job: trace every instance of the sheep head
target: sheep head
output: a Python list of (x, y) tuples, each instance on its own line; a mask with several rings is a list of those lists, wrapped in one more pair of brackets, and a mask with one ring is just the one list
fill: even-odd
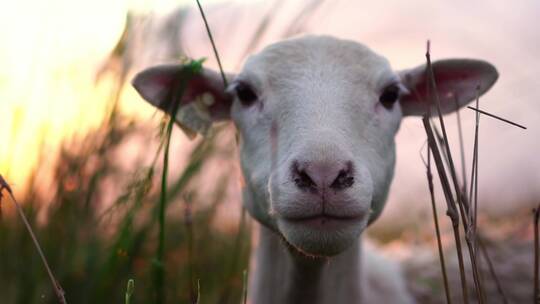
[[(310, 36), (275, 43), (249, 58), (238, 75), (227, 75), (231, 83), (226, 89), (219, 74), (209, 70), (204, 70), (185, 84), (179, 112), (175, 118), (181, 123), (194, 125), (192, 116), (201, 108), (209, 121), (231, 119), (239, 131), (241, 167), (246, 181), (244, 192), (244, 204), (253, 217), (282, 236), (293, 247), (308, 255), (329, 256), (342, 252), (356, 240), (367, 225), (379, 216), (384, 206), (392, 178), (395, 162), (395, 136), (404, 115), (424, 115), (430, 107), (425, 66), (399, 72), (393, 71), (388, 61), (362, 44), (324, 36)], [(449, 113), (471, 101), (478, 93), (483, 94), (493, 85), (498, 76), (496, 69), (485, 61), (466, 59), (453, 59), (435, 62), (433, 66), (443, 113)], [(153, 67), (138, 74), (132, 84), (147, 101), (169, 113), (175, 96), (174, 84), (181, 80), (183, 67), (179, 65)], [(185, 112), (191, 105), (195, 110)]]

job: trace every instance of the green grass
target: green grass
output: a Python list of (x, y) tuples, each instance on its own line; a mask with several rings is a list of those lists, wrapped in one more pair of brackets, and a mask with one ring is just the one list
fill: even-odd
[[(152, 267), (159, 242), (159, 190), (157, 186), (161, 169), (155, 162), (144, 167), (126, 169), (117, 164), (117, 154), (132, 136), (141, 132), (141, 126), (117, 114), (106, 126), (91, 132), (84, 137), (64, 144), (53, 172), (55, 183), (44, 192), (36, 177), (30, 184), (29, 190), (19, 199), (38, 238), (53, 271), (65, 291), (67, 303), (121, 303), (126, 301), (126, 284), (132, 278), (137, 284), (129, 303), (155, 303), (157, 289), (153, 283)], [(190, 234), (184, 218), (181, 214), (164, 213), (163, 226), (163, 266), (166, 271), (163, 285), (166, 303), (189, 303), (192, 285), (191, 276), (200, 281), (201, 303), (215, 303), (222, 298), (223, 286), (228, 286), (230, 294), (225, 303), (240, 303), (242, 295), (242, 271), (247, 268), (249, 233), (245, 231), (220, 232), (212, 226), (218, 206), (222, 203), (227, 182), (225, 175), (211, 190), (211, 201), (202, 201), (195, 181), (204, 171), (204, 161), (219, 151), (213, 143), (214, 134), (194, 148), (188, 164), (178, 176), (168, 182), (167, 200), (163, 211), (183, 202), (182, 197), (188, 193), (194, 209)], [(4, 216), (0, 222), (0, 296), (3, 303), (57, 303), (53, 290), (33, 244), (20, 219), (8, 208), (11, 202), (3, 199)], [(111, 186), (121, 187), (121, 193), (110, 207), (104, 208), (101, 204), (107, 193), (111, 193)], [(192, 238), (192, 260), (188, 259), (188, 238)], [(236, 247), (237, 233), (245, 241), (240, 249)]]

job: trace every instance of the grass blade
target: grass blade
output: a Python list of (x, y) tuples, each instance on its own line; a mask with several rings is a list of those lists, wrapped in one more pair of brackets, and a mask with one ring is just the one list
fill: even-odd
[(156, 304), (161, 304), (165, 303), (165, 291), (164, 287), (165, 275), (164, 261), (165, 249), (165, 214), (167, 203), (167, 182), (170, 146), (173, 126), (175, 123), (175, 118), (180, 105), (180, 101), (186, 85), (191, 77), (201, 72), (202, 68), (202, 60), (194, 60), (184, 66), (184, 78), (178, 80), (172, 89), (173, 107), (169, 120), (166, 127), (163, 163), (163, 168), (161, 180), (161, 188), (158, 211), (159, 232), (157, 253), (153, 263), (155, 276), (154, 281), (156, 296)]
[(478, 299), (480, 304), (485, 303), (485, 298), (479, 274), (473, 242), (474, 236), (473, 231), (470, 229), (469, 216), (470, 209), (461, 192), (454, 165), (447, 135), (446, 129), (442, 115), (440, 99), (437, 93), (437, 86), (430, 56), (430, 44), (428, 40), (426, 55), (428, 80), (430, 85), (433, 98), (431, 98), (433, 104), (433, 100), (434, 100), (444, 140), (444, 146), (448, 159), (450, 173), (455, 191), (461, 217), (465, 231), (465, 238), (467, 245), (473, 273), (473, 278)]
[(197, 4), (203, 20), (209, 38), (217, 61), (225, 88), (228, 86), (228, 82), (225, 75), (216, 45), (208, 23), (203, 9), (199, 1), (200, 0), (196, 0)]
[(451, 219), (452, 224), (458, 257), (462, 290), (463, 303), (469, 304), (464, 263), (461, 244), (461, 239), (459, 229), (459, 217), (455, 202), (451, 190), (449, 181), (444, 168), (443, 160), (430, 124), (429, 117), (425, 115), (422, 120), (425, 128), (428, 139), (428, 145), (433, 154), (434, 159), (447, 204), (447, 216)]
[(193, 288), (194, 282), (194, 274), (193, 267), (194, 269), (193, 254), (193, 220), (191, 206), (191, 198), (187, 194), (184, 200), (185, 200), (185, 205), (184, 216), (187, 235), (188, 249), (187, 247), (188, 259), (188, 265), (189, 287), (189, 296), (191, 303), (198, 304), (198, 292), (196, 295)]
[(505, 122), (509, 124), (523, 129), (528, 129), (524, 126), (509, 120), (501, 117), (473, 107), (469, 106), (466, 107), (468, 108), (475, 111), (485, 115), (499, 120)]
[[(476, 254), (477, 244), (476, 240), (477, 230), (477, 225), (478, 203), (478, 181), (479, 147), (479, 128), (480, 116), (478, 112), (476, 113), (475, 132), (474, 155), (475, 161), (473, 165), (474, 167), (474, 201), (470, 197), (469, 201), (473, 206), (471, 216), (472, 229), (474, 238), (474, 250)], [(477, 87), (476, 109), (479, 107), (479, 87)], [(473, 180), (472, 176), (470, 180)]]
[(479, 234), (478, 237), (478, 244), (481, 252), (488, 265), (489, 271), (496, 285), (497, 290), (504, 304), (508, 304), (509, 303), (505, 293), (503, 289), (500, 281), (495, 271), (495, 269), (490, 257), (489, 257), (485, 244)]
[(16, 199), (13, 193), (11, 188), (0, 174), (0, 200), (1, 198), (1, 192), (6, 190), (14, 204), (29, 233), (41, 259), (47, 272), (54, 289), (57, 298), (60, 304), (68, 304), (65, 298), (65, 294), (59, 283), (54, 276), (50, 267), (49, 266), (41, 247), (20, 205)]
[(461, 164), (462, 170), (462, 190), (461, 188), (462, 193), (467, 193), (467, 187), (466, 164), (465, 156), (464, 143), (462, 125), (461, 118), (458, 101), (457, 97), (455, 97), (456, 111), (456, 116), (458, 129), (458, 133), (460, 146)]
[(443, 278), (443, 281), (445, 289), (445, 294), (448, 304), (451, 304), (450, 292), (448, 282), (445, 260), (442, 246), (441, 239), (439, 224), (437, 215), (437, 211), (435, 201), (433, 181), (433, 178), (431, 170), (431, 155), (430, 150), (428, 145), (428, 160), (426, 165), (427, 171), (427, 177), (431, 200), (434, 222), (436, 230), (437, 244), (438, 246), (439, 256)]
[(168, 123), (165, 136), (165, 142), (161, 183), (161, 188), (158, 211), (158, 221), (159, 229), (157, 253), (153, 264), (155, 273), (154, 283), (156, 294), (156, 303), (161, 304), (165, 303), (165, 291), (164, 287), (165, 275), (164, 259), (165, 251), (165, 213), (167, 201), (167, 184), (168, 168), (169, 152), (172, 129), (175, 120), (171, 117)]
[(247, 270), (244, 270), (243, 273), (243, 304), (246, 304), (247, 302), (247, 281), (248, 279)]
[(132, 294), (133, 296), (134, 290), (134, 280), (132, 279), (130, 279), (127, 284), (127, 287), (125, 297), (125, 304), (131, 304)]
[(534, 243), (534, 299), (533, 303), (540, 303), (540, 284), (539, 280), (540, 274), (539, 275), (540, 270), (539, 266), (540, 252), (540, 244), (539, 229), (540, 209), (540, 205), (533, 210)]
[(200, 279), (198, 279), (197, 282), (197, 294), (195, 304), (199, 304), (200, 302), (201, 295), (200, 290)]

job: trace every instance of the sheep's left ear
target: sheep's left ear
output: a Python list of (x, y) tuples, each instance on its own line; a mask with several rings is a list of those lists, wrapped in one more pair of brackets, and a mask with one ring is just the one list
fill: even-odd
[[(491, 88), (498, 78), (498, 73), (495, 67), (489, 63), (485, 61), (469, 59), (449, 59), (437, 61), (432, 64), (438, 94), (440, 101), (442, 114), (450, 113), (465, 105), (476, 98), (477, 94), (482, 95)], [(428, 90), (429, 80), (425, 64), (416, 68), (400, 72), (399, 74), (402, 81), (409, 91), (406, 95), (401, 96), (400, 101), (404, 117), (405, 115), (423, 115), (427, 112), (431, 97)], [(430, 113), (437, 113), (436, 108), (432, 108)]]
[(198, 61), (190, 64), (162, 65), (149, 68), (137, 74), (131, 83), (137, 91), (146, 101), (170, 115), (177, 109), (175, 119), (178, 124), (185, 130), (188, 136), (194, 136), (193, 131), (204, 135), (213, 121), (229, 119), (233, 97), (225, 91), (223, 80), (219, 73), (202, 67)]

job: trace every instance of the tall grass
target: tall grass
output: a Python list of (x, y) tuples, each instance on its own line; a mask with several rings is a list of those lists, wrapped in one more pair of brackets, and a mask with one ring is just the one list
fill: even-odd
[(534, 289), (533, 296), (534, 296), (533, 301), (535, 303), (540, 303), (540, 268), (539, 270), (540, 264), (540, 233), (539, 229), (540, 213), (540, 205), (533, 210), (533, 216), (534, 238), (534, 284), (533, 291)]
[(48, 275), (54, 290), (59, 303), (63, 304), (67, 304), (62, 288), (60, 284), (56, 279), (51, 269), (40, 245), (27, 218), (18, 201), (15, 197), (11, 188), (4, 178), (0, 174), (0, 202), (2, 199), (2, 192), (5, 191), (8, 193), (20, 217), (24, 224), (27, 231), (31, 238), (36, 250), (38, 253), (43, 263), (43, 265)]
[[(50, 162), (56, 158), (56, 166), (53, 170), (55, 184), (43, 196), (39, 184), (31, 183), (23, 205), (28, 217), (51, 260), (51, 264), (58, 272), (58, 281), (63, 282), (67, 297), (72, 303), (107, 303), (124, 301), (131, 303), (181, 303), (191, 302), (214, 303), (219, 300), (223, 303), (238, 303), (242, 295), (242, 270), (246, 268), (250, 241), (239, 244), (238, 239), (250, 239), (247, 231), (222, 232), (213, 227), (213, 222), (224, 195), (228, 179), (226, 175), (221, 176), (208, 193), (201, 194), (195, 182), (204, 172), (204, 162), (222, 151), (213, 144), (220, 128), (215, 129), (206, 139), (195, 146), (187, 164), (177, 178), (168, 181), (169, 148), (174, 120), (170, 120), (153, 140), (147, 137), (140, 141), (139, 157), (136, 163), (148, 165), (125, 169), (116, 163), (127, 144), (142, 133), (147, 135), (151, 129), (124, 117), (118, 111), (118, 100), (132, 64), (128, 52), (131, 14), (127, 17), (125, 32), (107, 62), (117, 62), (114, 75), (117, 83), (111, 95), (109, 115), (101, 127), (80, 138), (65, 142), (58, 156), (47, 156)], [(45, 288), (41, 271), (34, 261), (35, 257), (20, 224), (11, 216), (0, 222), (0, 296), (9, 303), (54, 302), (49, 289)], [(168, 208), (187, 196), (196, 210), (191, 216), (190, 206), (186, 205), (186, 217), (167, 216)], [(133, 289), (130, 284), (124, 296), (122, 282), (138, 281), (137, 297), (132, 297)], [(121, 192), (110, 206), (101, 205), (107, 194)], [(198, 291), (195, 299), (193, 288), (194, 277), (198, 278)], [(150, 141), (160, 147), (155, 151), (148, 151)], [(149, 153), (156, 153), (150, 164), (146, 160)], [(163, 166), (158, 166), (158, 157), (163, 152)], [(223, 299), (223, 286), (228, 286), (227, 297)], [(156, 181), (161, 171), (161, 186), (157, 188)], [(200, 61), (190, 67), (200, 70)], [(98, 80), (107, 70), (107, 66), (98, 76)], [(210, 202), (201, 200), (210, 196)], [(244, 223), (236, 229), (245, 229)]]
[[(161, 189), (159, 203), (158, 219), (159, 223), (159, 236), (155, 262), (154, 263), (155, 281), (154, 285), (156, 289), (156, 303), (161, 304), (165, 302), (164, 282), (165, 278), (164, 258), (165, 252), (165, 216), (167, 201), (167, 183), (169, 163), (169, 155), (172, 132), (175, 121), (176, 114), (180, 106), (180, 102), (185, 88), (191, 77), (200, 73), (202, 69), (202, 60), (197, 61), (192, 61), (184, 66), (184, 78), (177, 81), (176, 86), (172, 88), (173, 108), (168, 123), (167, 121), (166, 131), (164, 135), (164, 145), (163, 164), (161, 182)], [(186, 222), (188, 229), (188, 243), (190, 274), (190, 282), (192, 282), (191, 267), (191, 252), (192, 246), (191, 242), (192, 238), (191, 219), (186, 217)], [(190, 288), (190, 298), (194, 298), (192, 288)]]
[(131, 304), (131, 300), (132, 300), (135, 287), (133, 279), (130, 279), (127, 284), (127, 286), (125, 296), (125, 304)]
[[(138, 286), (131, 303), (154, 303), (156, 290), (153, 284), (152, 268), (155, 249), (158, 243), (158, 212), (159, 194), (155, 173), (162, 169), (156, 165), (127, 170), (117, 164), (116, 156), (135, 135), (150, 130), (117, 114), (114, 122), (106, 129), (95, 130), (83, 138), (65, 143), (54, 170), (56, 184), (44, 195), (38, 185), (32, 185), (21, 202), (29, 222), (33, 226), (58, 280), (63, 286), (68, 303), (119, 303), (124, 301), (125, 282), (133, 278)], [(193, 214), (193, 275), (201, 280), (201, 303), (216, 303), (225, 283), (232, 287), (229, 303), (238, 303), (242, 295), (242, 270), (247, 267), (248, 247), (235, 248), (236, 231), (225, 232), (213, 228), (213, 223), (225, 192), (228, 178), (224, 175), (211, 191), (211, 201), (204, 201), (192, 181), (204, 173), (203, 162), (219, 151), (212, 143), (216, 135), (211, 135), (208, 142), (198, 144), (194, 149), (189, 163), (178, 176), (169, 181), (167, 206), (177, 204), (183, 193), (190, 191), (191, 203), (198, 209)], [(20, 220), (11, 215), (13, 210), (3, 202), (4, 216), (0, 224), (0, 291), (3, 303), (58, 303), (30, 238)], [(168, 270), (164, 281), (165, 303), (186, 303), (191, 300), (187, 288), (189, 281), (187, 251), (188, 233), (183, 216), (167, 216), (165, 227), (164, 256), (163, 265)], [(101, 205), (105, 195), (116, 189), (123, 189), (110, 207)], [(234, 270), (235, 275), (231, 277), (227, 265), (236, 260), (240, 261)], [(242, 237), (248, 238), (247, 232), (242, 232)]]
[[(433, 155), (447, 204), (447, 214), (452, 224), (458, 259), (463, 303), (469, 303), (470, 299), (468, 292), (467, 279), (460, 235), (460, 221), (465, 237), (475, 290), (475, 300), (479, 303), (488, 303), (484, 287), (484, 279), (481, 275), (478, 254), (478, 246), (487, 263), (490, 274), (504, 303), (509, 303), (497, 275), (493, 264), (482, 241), (480, 232), (478, 228), (478, 204), (479, 126), (480, 114), (495, 118), (514, 126), (526, 129), (526, 127), (479, 109), (479, 96), (480, 87), (477, 87), (476, 108), (468, 107), (476, 111), (472, 168), (469, 191), (467, 196), (465, 163), (460, 116), (458, 115), (458, 126), (462, 164), (462, 185), (458, 180), (453, 160), (444, 120), (442, 116), (436, 81), (430, 58), (430, 44), (428, 40), (426, 56), (426, 73), (428, 77), (427, 87), (430, 94), (428, 98), (428, 112), (422, 119), (427, 136), (428, 148), (427, 178), (430, 191), (439, 252), (447, 303), (451, 303), (447, 274), (434, 200), (433, 187), (429, 164), (430, 156)], [(437, 125), (431, 121), (431, 108), (437, 109), (434, 115), (438, 120), (442, 133), (438, 132)]]

